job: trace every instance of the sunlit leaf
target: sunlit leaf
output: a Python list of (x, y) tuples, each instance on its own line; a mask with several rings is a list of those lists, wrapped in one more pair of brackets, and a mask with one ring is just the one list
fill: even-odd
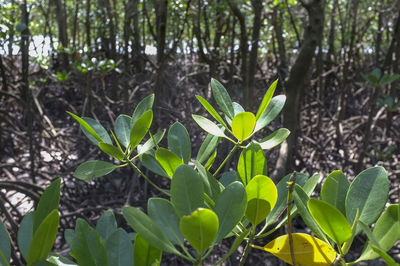
[(133, 125), (130, 132), (130, 141), (131, 149), (134, 149), (142, 140), (147, 133), (152, 123), (153, 118), (153, 114), (152, 110), (148, 110), (141, 115)]
[(177, 155), (183, 160), (185, 164), (187, 164), (191, 158), (191, 143), (189, 134), (185, 127), (180, 123), (179, 122), (175, 122), (170, 128), (168, 132), (168, 148)]
[(136, 237), (134, 244), (134, 265), (149, 266), (153, 266), (160, 265), (161, 261), (162, 251), (159, 249), (155, 247), (150, 245), (140, 234), (137, 234)]
[(131, 127), (132, 129), (133, 126), (140, 117), (147, 111), (152, 109), (154, 101), (154, 94), (150, 94), (141, 100), (136, 107), (132, 115), (131, 124), (130, 128)]
[(261, 147), (263, 150), (267, 149), (271, 149), (276, 146), (280, 144), (290, 135), (290, 131), (288, 129), (284, 128), (280, 128), (258, 142)]
[(224, 113), (226, 115), (231, 119), (233, 119), (234, 115), (234, 109), (232, 103), (232, 101), (228, 93), (224, 87), (220, 82), (215, 79), (211, 79), (211, 88), (213, 96), (216, 102), (219, 107)]
[(321, 199), (335, 207), (343, 213), (341, 214), (346, 214), (345, 205), (345, 201), (347, 192), (350, 185), (348, 180), (341, 170), (337, 170), (328, 175), (321, 189)]
[(168, 150), (163, 148), (159, 148), (156, 152), (155, 157), (157, 161), (168, 175), (171, 179), (176, 169), (182, 164), (182, 160), (174, 153)]
[(101, 142), (100, 141), (98, 145), (101, 150), (110, 156), (120, 161), (124, 161), (125, 159), (125, 157), (122, 151), (118, 148), (117, 147), (107, 143)]
[(267, 163), (263, 151), (260, 146), (256, 142), (251, 142), (241, 153), (239, 159), (237, 170), (240, 177), (245, 186), (249, 183), (252, 178), (257, 175), (266, 175), (268, 171)]
[(243, 141), (250, 137), (253, 131), (256, 121), (254, 114), (253, 114), (249, 112), (243, 112), (238, 114), (233, 118), (232, 123), (232, 130), (233, 134), (239, 141)]
[(261, 116), (264, 112), (269, 104), (274, 93), (278, 82), (278, 79), (272, 83), (264, 96), (262, 101), (258, 109), (256, 116), (256, 120), (258, 121)]
[(228, 129), (227, 125), (226, 124), (222, 118), (218, 113), (212, 106), (212, 105), (208, 103), (209, 102), (200, 96), (196, 95), (196, 97), (206, 110), (222, 125), (227, 129)]
[(194, 115), (193, 113), (192, 117), (199, 126), (208, 133), (215, 136), (220, 137), (226, 137), (223, 131), (214, 123), (208, 119), (204, 117), (198, 115)]

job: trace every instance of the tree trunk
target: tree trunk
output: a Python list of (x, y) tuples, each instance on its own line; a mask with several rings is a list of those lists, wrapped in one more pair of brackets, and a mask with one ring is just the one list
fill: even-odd
[[(66, 12), (63, 5), (62, 0), (53, 0), (56, 8), (56, 15), (58, 24), (59, 36), (59, 40), (63, 49), (63, 50), (68, 48), (68, 44), (67, 25)], [(62, 66), (64, 70), (68, 69), (69, 64), (69, 60), (68, 55), (66, 51), (61, 52), (62, 62)]]
[[(144, 65), (142, 52), (141, 41), (141, 37), (139, 25), (139, 17), (138, 4), (138, 0), (132, 0), (132, 8), (133, 28), (133, 35), (134, 33), (133, 45), (134, 65), (136, 72), (140, 73), (143, 72)], [(144, 36), (144, 31), (143, 34)]]
[(302, 44), (295, 62), (291, 70), (287, 81), (285, 84), (287, 100), (283, 113), (283, 126), (289, 129), (291, 133), (287, 139), (281, 146), (279, 156), (274, 174), (275, 178), (280, 179), (293, 168), (292, 163), (292, 156), (295, 150), (297, 130), (299, 122), (300, 104), (300, 100), (302, 93), (302, 88), (304, 84), (314, 56), (316, 47), (322, 38), (324, 21), (324, 14), (325, 0), (314, 0), (307, 3), (309, 4), (302, 3), (303, 7), (307, 10), (308, 16), (308, 24), (304, 31), (304, 34)]
[(90, 18), (91, 8), (91, 0), (86, 0), (86, 19), (85, 23), (86, 37), (86, 43), (88, 50), (89, 54), (91, 50), (91, 22)]

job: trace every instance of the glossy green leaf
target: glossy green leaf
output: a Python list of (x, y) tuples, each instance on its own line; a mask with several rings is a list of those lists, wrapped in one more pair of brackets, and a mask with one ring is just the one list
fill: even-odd
[(153, 118), (153, 114), (152, 110), (148, 110), (142, 114), (133, 125), (130, 132), (130, 141), (131, 149), (134, 149), (143, 139), (147, 133), (152, 123)]
[(133, 207), (123, 207), (123, 215), (125, 219), (132, 229), (139, 234), (151, 245), (163, 251), (170, 253), (178, 254), (179, 253), (173, 245), (165, 234), (150, 217), (138, 209)]
[(77, 264), (66, 258), (60, 255), (56, 254), (53, 253), (48, 259), (48, 262), (52, 263), (53, 265), (62, 266), (78, 266)]
[(149, 266), (155, 266), (160, 265), (161, 261), (162, 251), (159, 249), (150, 245), (145, 239), (138, 234), (137, 233), (136, 238), (134, 244), (134, 265)]
[[(118, 228), (108, 237), (105, 243), (109, 265), (118, 266), (133, 265), (133, 247), (130, 238), (126, 232), (122, 228)], [(139, 265), (141, 264), (136, 264)]]
[(115, 121), (114, 128), (115, 133), (118, 140), (125, 148), (129, 147), (130, 140), (131, 122), (131, 117), (127, 115), (121, 114), (123, 115), (119, 115)]
[[(348, 190), (345, 202), (346, 212), (346, 216), (349, 222), (353, 222), (358, 208), (360, 216), (359, 220), (369, 225), (376, 221), (383, 209), (387, 201), (389, 189), (389, 182), (387, 174), (383, 167), (373, 167), (363, 171), (355, 177)], [(361, 231), (358, 229), (357, 233)]]
[(224, 114), (226, 115), (231, 119), (233, 119), (234, 115), (234, 110), (233, 106), (232, 101), (228, 93), (224, 87), (220, 82), (215, 79), (211, 79), (211, 88), (213, 96), (217, 104)]
[(124, 161), (124, 153), (117, 147), (107, 143), (101, 142), (100, 141), (98, 145), (101, 150), (110, 156), (120, 161)]
[(222, 125), (227, 129), (228, 129), (227, 125), (226, 124), (222, 118), (218, 113), (207, 100), (206, 101), (203, 97), (196, 95), (196, 97), (206, 110)]
[(314, 199), (310, 199), (307, 204), (309, 210), (312, 216), (321, 229), (323, 230), (325, 234), (329, 236), (335, 243), (339, 245), (348, 240), (352, 236), (352, 232), (351, 227), (346, 218), (340, 211), (333, 206), (326, 202), (321, 200)]
[(96, 266), (107, 266), (108, 262), (107, 253), (104, 242), (96, 230), (89, 226), (89, 225), (84, 219), (78, 218), (76, 222), (75, 236), (72, 240), (71, 252), (71, 256), (75, 258), (79, 265)]
[(140, 101), (136, 107), (133, 113), (131, 123), (131, 129), (133, 126), (140, 117), (147, 111), (152, 109), (154, 101), (154, 94), (150, 94)]
[[(112, 141), (106, 129), (97, 121), (91, 118), (87, 117), (83, 117), (82, 119), (96, 132), (101, 139), (101, 141), (112, 145)], [(86, 127), (84, 127), (81, 123), (81, 129), (85, 135), (92, 143), (97, 144), (98, 144), (98, 140), (88, 131)]]
[[(398, 212), (399, 204), (392, 204), (384, 211), (377, 221), (371, 234), (376, 238), (379, 245), (382, 250), (386, 252), (390, 250), (400, 238), (400, 218)], [(370, 244), (364, 250), (358, 261), (376, 259), (379, 255), (375, 253)]]
[(275, 91), (278, 81), (278, 79), (272, 83), (264, 96), (262, 101), (258, 109), (256, 116), (256, 120), (258, 121), (261, 116), (264, 112), (269, 104)]
[(269, 104), (262, 115), (260, 117), (257, 121), (254, 130), (254, 132), (256, 132), (267, 126), (270, 122), (276, 118), (283, 108), (284, 104), (285, 104), (286, 98), (284, 95), (280, 95), (272, 98)]
[(218, 217), (214, 212), (208, 209), (199, 208), (189, 215), (183, 216), (180, 221), (180, 229), (183, 235), (194, 248), (198, 251), (199, 255), (203, 253), (212, 243), (217, 233), (219, 224)]
[(138, 145), (137, 150), (138, 148), (138, 154), (140, 155), (150, 150), (157, 145), (158, 145), (164, 136), (165, 132), (165, 128), (164, 130), (160, 131), (153, 135), (153, 138), (149, 138), (143, 145)]
[[(90, 141), (96, 145), (101, 141), (103, 141), (101, 137), (99, 135), (85, 120), (70, 112), (66, 112), (70, 115), (81, 125), (81, 128), (85, 129), (84, 133), (86, 132), (89, 133), (90, 137), (88, 137)], [(85, 134), (87, 137), (88, 135)]]
[(194, 169), (189, 166), (185, 165), (180, 165), (176, 170), (173, 176), (171, 184), (171, 201), (177, 213), (181, 217), (187, 215), (191, 213), (196, 209), (203, 206), (203, 195), (204, 191), (202, 181), (200, 176)]
[(199, 126), (208, 133), (215, 136), (219, 137), (223, 137), (226, 138), (226, 136), (222, 130), (214, 123), (210, 120), (202, 116), (196, 115), (193, 114), (192, 117)]
[(218, 198), (214, 210), (218, 217), (219, 223), (219, 227), (215, 242), (219, 241), (229, 234), (236, 225), (243, 217), (246, 209), (247, 202), (247, 198), (246, 191), (242, 183), (236, 181), (227, 186), (222, 192)]
[(149, 217), (153, 220), (166, 235), (171, 242), (179, 245), (183, 245), (183, 236), (179, 228), (179, 218), (172, 204), (168, 200), (160, 198), (150, 198), (148, 202), (147, 208)]
[(174, 153), (168, 150), (163, 148), (159, 148), (156, 152), (155, 157), (157, 161), (170, 178), (174, 175), (174, 173), (179, 166), (182, 165), (182, 160)]
[(344, 214), (346, 214), (345, 203), (346, 196), (350, 183), (342, 171), (338, 170), (328, 175), (321, 189), (321, 193), (320, 195), (321, 199), (335, 207), (339, 210)]
[[(314, 191), (316, 187), (321, 180), (322, 179), (322, 175), (318, 173), (315, 174), (306, 180), (306, 181), (302, 187), (302, 188), (307, 195), (310, 196)], [(296, 183), (298, 183), (297, 181), (299, 174), (297, 172)]]
[(34, 232), (33, 231), (34, 212), (30, 212), (25, 215), (20, 224), (18, 231), (17, 237), (18, 247), (24, 259), (27, 260), (28, 256), (29, 248), (30, 247)]
[(96, 229), (97, 231), (104, 241), (106, 241), (110, 235), (114, 233), (117, 229), (117, 222), (116, 222), (114, 214), (112, 210), (107, 210), (103, 212), (103, 213), (100, 217), (98, 221), (97, 220)]
[(211, 199), (216, 200), (219, 196), (223, 188), (216, 178), (202, 165), (197, 161), (194, 161), (196, 167), (199, 173), (202, 180), (204, 191), (205, 193), (211, 197)]
[(189, 134), (185, 127), (180, 123), (179, 122), (175, 122), (170, 128), (168, 132), (168, 149), (175, 153), (177, 155), (182, 159), (185, 164), (187, 164), (191, 158), (191, 143)]
[[(11, 247), (10, 238), (8, 233), (4, 225), (0, 219), (0, 251), (3, 255), (6, 262), (8, 262), (10, 261), (11, 253)], [(1, 259), (0, 260), (0, 265), (3, 265)]]
[(268, 171), (266, 159), (263, 152), (262, 148), (256, 142), (251, 142), (241, 153), (239, 159), (237, 171), (242, 181), (246, 186), (254, 176), (259, 175), (266, 175)]
[(33, 233), (35, 233), (37, 229), (44, 220), (53, 210), (58, 209), (59, 205), (60, 198), (60, 194), (61, 178), (57, 178), (56, 180), (51, 183), (49, 187), (46, 188), (46, 189), (41, 196), (38, 204), (36, 209), (34, 213), (33, 228)]
[(219, 144), (220, 138), (211, 134), (207, 134), (207, 135), (199, 149), (198, 154), (197, 152), (196, 160), (202, 163), (208, 159), (214, 152)]
[(278, 196), (276, 187), (272, 180), (266, 176), (262, 175), (257, 175), (250, 181), (246, 187), (247, 201), (248, 202), (246, 212), (246, 216), (249, 220), (254, 226), (258, 224), (265, 219), (270, 212), (274, 207), (277, 201)]
[(93, 161), (87, 161), (79, 165), (75, 171), (74, 174), (75, 177), (81, 180), (88, 181), (94, 178), (100, 177), (108, 174), (115, 170), (118, 166), (108, 162), (95, 160), (91, 160)]
[(299, 213), (300, 214), (302, 219), (305, 223), (311, 230), (317, 236), (322, 239), (326, 242), (329, 242), (324, 233), (315, 221), (311, 215), (307, 207), (307, 202), (309, 201), (309, 197), (299, 185), (295, 184), (295, 186), (293, 196), (294, 201)]
[(144, 166), (151, 171), (156, 174), (165, 177), (170, 177), (164, 170), (158, 162), (155, 157), (154, 151), (150, 150), (140, 155), (139, 158), (141, 162), (143, 165)]
[(57, 209), (54, 209), (41, 223), (37, 229), (34, 234), (29, 248), (27, 260), (27, 265), (32, 265), (37, 262), (46, 259), (52, 248), (56, 238), (58, 230), (59, 220), (60, 218)]
[(258, 142), (261, 147), (263, 150), (267, 149), (271, 149), (276, 146), (280, 144), (290, 135), (290, 131), (288, 129), (284, 128), (280, 128)]
[(233, 134), (239, 141), (243, 141), (249, 138), (251, 135), (254, 129), (256, 122), (255, 115), (250, 112), (243, 112), (238, 114), (233, 118), (232, 123), (232, 130)]

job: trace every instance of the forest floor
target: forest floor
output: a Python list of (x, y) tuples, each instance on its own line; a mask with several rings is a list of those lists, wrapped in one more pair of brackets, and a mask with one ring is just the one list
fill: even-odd
[[(32, 69), (31, 80), (37, 81), (31, 85), (33, 97), (33, 126), (32, 137), (27, 133), (26, 111), (17, 86), (18, 77), (14, 77), (7, 92), (0, 91), (0, 181), (3, 187), (0, 191), (0, 196), (9, 200), (5, 205), (9, 213), (18, 225), (24, 213), (30, 210), (41, 191), (55, 178), (62, 177), (63, 182), (61, 204), (61, 231), (55, 250), (66, 255), (68, 250), (63, 237), (64, 230), (73, 227), (76, 219), (81, 216), (93, 225), (103, 210), (111, 209), (115, 212), (120, 225), (125, 226), (121, 214), (121, 208), (127, 204), (144, 207), (149, 197), (160, 195), (129, 169), (124, 168), (114, 172), (108, 176), (88, 182), (79, 181), (73, 177), (74, 170), (81, 163), (90, 159), (99, 159), (110, 160), (98, 148), (90, 143), (80, 131), (77, 123), (67, 115), (66, 111), (98, 119), (106, 128), (111, 129), (115, 119), (120, 113), (132, 114), (134, 108), (139, 101), (151, 92), (152, 76), (148, 74), (121, 76), (116, 73), (108, 76), (92, 75), (91, 89), (96, 96), (91, 97), (89, 106), (85, 94), (87, 77), (73, 72), (67, 81), (59, 82), (47, 71)], [(345, 119), (341, 121), (339, 137), (335, 116), (338, 97), (332, 87), (339, 86), (334, 73), (326, 78), (325, 102), (320, 105), (317, 100), (313, 88), (304, 94), (302, 101), (300, 130), (293, 165), (295, 170), (311, 175), (318, 172), (325, 177), (334, 170), (340, 169), (351, 179), (356, 176), (355, 168), (365, 130), (373, 130), (369, 154), (366, 158), (363, 169), (378, 164), (384, 166), (391, 180), (390, 203), (398, 202), (400, 171), (400, 112), (394, 112), (390, 131), (386, 131), (386, 111), (382, 107), (374, 117), (374, 129), (365, 129), (368, 95), (367, 88), (359, 88), (355, 94), (351, 95)], [(166, 85), (170, 89), (163, 98), (160, 106), (156, 106), (156, 121), (151, 130), (167, 128), (174, 122), (179, 121), (185, 125), (192, 137), (194, 155), (197, 151), (205, 134), (192, 120), (191, 114), (205, 114), (204, 110), (195, 98), (196, 93), (209, 99), (208, 82), (208, 75), (205, 68), (181, 63), (167, 70)], [(279, 265), (278, 260), (270, 254), (254, 250), (250, 254), (247, 265)], [(215, 250), (207, 263), (214, 262), (229, 249), (231, 240), (227, 240)], [(349, 262), (357, 258), (366, 239), (361, 236), (356, 239), (355, 248), (349, 255)], [(272, 73), (268, 81), (258, 79), (257, 84), (258, 103), (267, 89), (266, 84), (273, 81)], [(266, 154), (271, 174), (280, 148), (275, 148)], [(182, 265), (184, 261), (164, 254), (163, 265)], [(226, 87), (236, 101), (240, 99), (239, 86), (235, 83)], [(30, 163), (29, 142), (30, 136), (33, 141), (34, 180), (32, 180)], [(278, 119), (260, 133), (261, 137), (280, 127), (281, 123)], [(226, 142), (218, 151), (218, 158), (224, 158), (231, 147)], [(168, 187), (168, 181), (149, 173), (150, 178), (163, 187)], [(390, 251), (395, 259), (400, 261), (400, 244)], [(304, 231), (305, 227), (299, 218), (293, 222), (297, 231)], [(238, 252), (225, 265), (237, 265)], [(265, 244), (271, 239), (264, 239), (257, 244)], [(379, 265), (376, 260), (368, 265)], [(238, 153), (232, 161), (238, 160)], [(311, 81), (310, 88), (315, 86)], [(276, 93), (283, 94), (283, 90)]]

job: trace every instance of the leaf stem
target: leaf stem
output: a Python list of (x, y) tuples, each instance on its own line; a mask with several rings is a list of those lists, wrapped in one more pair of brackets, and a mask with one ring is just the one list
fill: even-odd
[(217, 176), (220, 171), (221, 171), (224, 166), (234, 153), (237, 148), (239, 147), (239, 143), (235, 143), (235, 145), (227, 156), (216, 171), (215, 172), (213, 175), (215, 177)]
[(254, 241), (255, 231), (255, 226), (253, 226), (251, 230), (250, 235), (247, 241), (246, 240), (246, 245), (243, 253), (241, 257), (239, 262), (239, 266), (243, 266), (245, 263), (247, 259), (249, 253), (252, 247), (252, 242)]
[(289, 240), (290, 252), (293, 265), (295, 266), (297, 265), (295, 259), (293, 244), (292, 231), (292, 224), (290, 212), (291, 212), (292, 202), (292, 195), (294, 188), (294, 187), (296, 180), (296, 172), (294, 172), (291, 176), (289, 181), (287, 182), (288, 186), (287, 213), (287, 231), (289, 236)]

